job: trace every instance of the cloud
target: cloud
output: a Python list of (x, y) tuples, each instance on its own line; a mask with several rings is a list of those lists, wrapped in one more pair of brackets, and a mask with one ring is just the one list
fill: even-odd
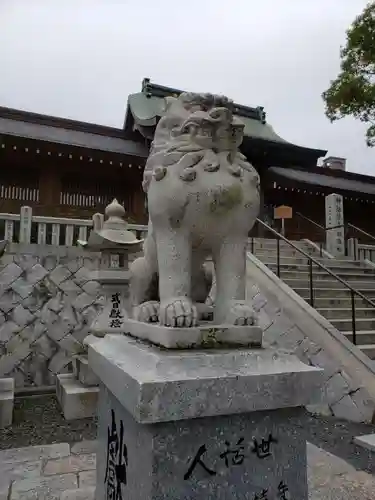
[(366, 5), (366, 0), (303, 0), (264, 0), (260, 2), (249, 0), (193, 0), (183, 3), (167, 0), (152, 1), (118, 0), (32, 0), (2, 0), (0, 7), (0, 105), (121, 127), (128, 94), (139, 91), (142, 79), (147, 76), (157, 83), (189, 90), (223, 93), (245, 105), (264, 105), (268, 120), (282, 138), (295, 143), (329, 150), (329, 154), (347, 157), (349, 170), (371, 174), (373, 151), (366, 148), (363, 125), (350, 119), (332, 124), (325, 118), (321, 94), (337, 74), (339, 67), (339, 50), (345, 39), (345, 31), (354, 18)]

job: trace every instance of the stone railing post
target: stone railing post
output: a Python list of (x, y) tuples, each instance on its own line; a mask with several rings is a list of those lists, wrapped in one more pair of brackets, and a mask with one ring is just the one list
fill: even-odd
[(347, 240), (347, 245), (348, 257), (353, 260), (359, 260), (358, 247), (358, 239), (354, 238), (351, 238)]
[(4, 239), (11, 243), (12, 241), (13, 243), (14, 233), (14, 221), (9, 219), (7, 220), (5, 220), (5, 230)]
[(27, 206), (23, 206), (22, 208), (21, 206), (20, 217), (20, 227), (19, 242), (22, 243), (30, 243), (31, 236), (32, 214), (32, 208)]

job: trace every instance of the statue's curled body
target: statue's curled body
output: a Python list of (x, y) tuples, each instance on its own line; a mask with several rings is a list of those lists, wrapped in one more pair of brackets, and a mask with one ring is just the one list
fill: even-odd
[(246, 265), (246, 246), (248, 233), (254, 224), (259, 211), (259, 178), (256, 171), (239, 151), (243, 136), (244, 125), (233, 115), (233, 103), (224, 97), (205, 94), (182, 93), (178, 98), (168, 97), (164, 116), (159, 121), (144, 174), (143, 187), (147, 194), (149, 215), (148, 233), (144, 245), (144, 256), (135, 260), (131, 266), (132, 276), (131, 289), (134, 319), (145, 322), (158, 322), (162, 325), (174, 327), (192, 327), (197, 325), (199, 306), (207, 300), (212, 284), (212, 275), (203, 263), (212, 255), (216, 280), (216, 290), (214, 302), (214, 324), (251, 325), (255, 322), (253, 308), (245, 301)]

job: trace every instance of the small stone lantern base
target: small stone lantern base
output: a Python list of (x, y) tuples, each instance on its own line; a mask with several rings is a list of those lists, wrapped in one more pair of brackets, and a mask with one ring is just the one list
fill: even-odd
[(4, 428), (10, 426), (13, 420), (14, 398), (14, 378), (2, 378), (0, 381), (0, 428)]

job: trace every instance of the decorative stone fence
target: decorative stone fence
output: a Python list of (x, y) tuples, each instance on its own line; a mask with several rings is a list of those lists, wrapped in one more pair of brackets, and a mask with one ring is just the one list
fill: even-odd
[(347, 243), (348, 251), (348, 255), (351, 259), (356, 260), (366, 260), (375, 263), (375, 245), (371, 245), (367, 244), (359, 243), (356, 238), (350, 238)]
[[(0, 260), (0, 377), (14, 377), (16, 388), (32, 386), (54, 386), (56, 375), (69, 372), (72, 368), (71, 364), (72, 356), (83, 351), (83, 341), (94, 318), (102, 307), (102, 301), (100, 287), (97, 282), (90, 279), (90, 272), (98, 267), (100, 254), (92, 253), (75, 246), (77, 239), (87, 240), (93, 224), (91, 220), (69, 219), (33, 216), (31, 207), (22, 207), (20, 214), (0, 214), (0, 229), (2, 221), (3, 234), (0, 233), (0, 239), (4, 238), (10, 242), (4, 255)], [(148, 227), (141, 225), (128, 225), (129, 229), (134, 231), (142, 239)]]
[(98, 283), (90, 280), (89, 272), (98, 266), (99, 254), (95, 254), (72, 247), (25, 244), (10, 244), (0, 263), (0, 377), (14, 377), (16, 387), (39, 386), (50, 386), (54, 384), (56, 374), (70, 372), (72, 356), (82, 351), (82, 342), (88, 332), (88, 328), (101, 306), (100, 292)]
[[(32, 243), (42, 245), (51, 245), (58, 246), (62, 245), (71, 247), (76, 245), (78, 240), (87, 241), (89, 233), (93, 226), (93, 221), (86, 219), (79, 219), (59, 218), (39, 216), (33, 216), (31, 207), (25, 206), (21, 208), (20, 214), (16, 214), (0, 213), (0, 240), (4, 239), (10, 242), (25, 243)], [(142, 239), (147, 231), (147, 226), (133, 224), (129, 224), (129, 229), (135, 232), (137, 237)]]

